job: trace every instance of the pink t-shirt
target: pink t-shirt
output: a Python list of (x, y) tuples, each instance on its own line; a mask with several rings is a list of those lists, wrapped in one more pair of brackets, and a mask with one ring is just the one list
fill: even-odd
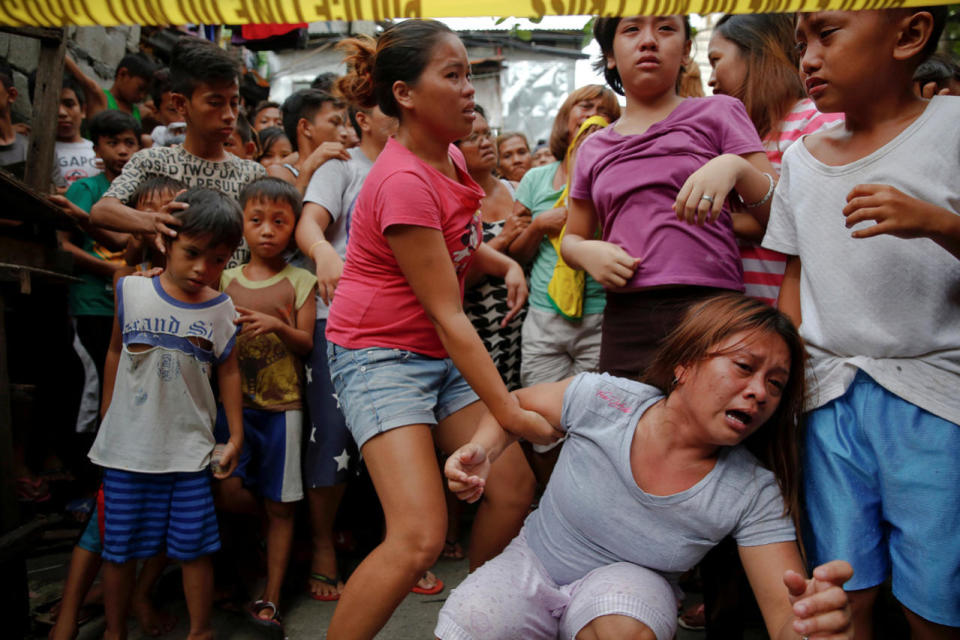
[(644, 134), (623, 136), (615, 131), (615, 124), (594, 134), (585, 141), (577, 157), (571, 191), (571, 197), (592, 201), (597, 214), (603, 240), (619, 245), (641, 261), (626, 290), (668, 285), (704, 286), (743, 291), (743, 280), (739, 253), (734, 237), (729, 207), (725, 204), (718, 221), (700, 227), (679, 221), (671, 208), (681, 187), (691, 174), (716, 156), (727, 153), (739, 155), (763, 151), (761, 141), (741, 102), (728, 96), (713, 96), (704, 98), (686, 98), (663, 120), (653, 125)]
[(461, 151), (451, 144), (449, 151), (460, 181), (452, 180), (424, 162), (395, 140), (391, 138), (370, 171), (359, 194), (352, 217), (344, 269), (331, 306), (326, 328), (326, 340), (347, 348), (381, 347), (402, 349), (437, 358), (448, 357), (432, 324), (402, 272), (384, 235), (388, 227), (399, 224), (433, 228), (442, 232), (460, 283), (460, 294), (462, 299), (465, 274), (482, 236), (479, 208), (484, 192), (468, 174)]
[[(763, 248), (758, 244), (746, 241), (739, 241), (744, 274), (745, 294), (760, 299), (771, 305), (775, 304), (783, 279), (786, 263), (786, 256), (778, 252)], [(789, 147), (803, 136), (817, 131), (843, 119), (843, 113), (820, 113), (808, 97), (798, 101), (780, 124), (779, 130), (763, 140), (764, 149), (775, 170), (780, 173), (783, 154)]]

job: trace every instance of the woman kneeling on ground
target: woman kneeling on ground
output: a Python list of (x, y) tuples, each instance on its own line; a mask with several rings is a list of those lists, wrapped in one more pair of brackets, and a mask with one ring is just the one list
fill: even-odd
[[(805, 637), (852, 638), (850, 607), (841, 585), (853, 575), (849, 564), (838, 560), (817, 567), (807, 580), (795, 535), (798, 513), (800, 414), (803, 392), (803, 348), (795, 328), (783, 314), (761, 302), (733, 293), (710, 298), (691, 307), (678, 327), (666, 339), (642, 383), (603, 374), (584, 373), (562, 382), (534, 386), (515, 392), (522, 407), (538, 412), (568, 437), (540, 505), (504, 552), (471, 575), (454, 591), (441, 611), (435, 634), (442, 639), (546, 638), (670, 640), (676, 631), (677, 576), (692, 567), (727, 534), (733, 536), (772, 639)], [(451, 489), (462, 499), (473, 501), (482, 495), (492, 461), (516, 437), (487, 416), (471, 441), (450, 456), (445, 470)]]

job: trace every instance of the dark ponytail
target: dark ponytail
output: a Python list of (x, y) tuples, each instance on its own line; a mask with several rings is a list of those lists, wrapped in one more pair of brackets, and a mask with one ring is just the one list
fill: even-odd
[(393, 95), (393, 84), (399, 80), (413, 86), (430, 61), (435, 44), (447, 34), (454, 34), (448, 27), (439, 21), (413, 19), (397, 23), (386, 29), (375, 42), (370, 37), (355, 37), (342, 42), (337, 46), (344, 52), (348, 73), (338, 81), (337, 87), (343, 97), (356, 106), (367, 109), (378, 105), (385, 115), (400, 118), (401, 110)]

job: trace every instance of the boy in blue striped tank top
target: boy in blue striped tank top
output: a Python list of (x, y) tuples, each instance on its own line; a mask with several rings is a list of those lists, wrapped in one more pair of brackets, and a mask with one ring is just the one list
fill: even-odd
[[(176, 198), (190, 207), (175, 214), (182, 221), (176, 238), (166, 238), (167, 269), (157, 278), (123, 277), (116, 286), (116, 319), (105, 366), (101, 429), (88, 456), (104, 469), (103, 547), (105, 604), (108, 624), (103, 638), (121, 640), (126, 638), (126, 623), (137, 559), (164, 553), (182, 563), (184, 591), (190, 616), (190, 640), (212, 638), (210, 623), (213, 576), (210, 555), (221, 547), (207, 468), (214, 462), (215, 478), (227, 478), (236, 466), (243, 439), (239, 369), (234, 347), (236, 310), (229, 297), (215, 290), (222, 271), (242, 236), (242, 215), (235, 201), (213, 190), (194, 188)], [(211, 461), (214, 447), (213, 428), (217, 407), (209, 379), (215, 369), (230, 436), (218, 461)]]

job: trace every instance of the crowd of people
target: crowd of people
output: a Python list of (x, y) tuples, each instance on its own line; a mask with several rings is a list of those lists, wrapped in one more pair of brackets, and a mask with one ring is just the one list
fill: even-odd
[[(597, 17), (593, 28), (606, 85), (577, 87), (558, 108), (549, 140), (532, 146), (521, 132), (494, 133), (475, 97), (464, 43), (440, 21), (410, 20), (340, 43), (347, 75), (324, 74), (283, 101), (241, 105), (238, 64), (222, 48), (193, 37), (178, 42), (165, 69), (143, 53), (124, 57), (107, 91), (68, 60), (61, 92), (53, 201), (78, 224), (59, 238), (82, 279), (68, 293), (77, 355), (85, 365), (76, 429), (95, 432), (88, 460), (103, 473), (74, 551), (52, 639), (76, 638), (80, 608), (102, 565), (107, 640), (125, 639), (130, 612), (150, 636), (170, 631), (172, 619), (152, 603), (152, 589), (170, 561), (180, 565), (192, 640), (212, 637), (211, 611), (236, 517), (257, 519), (265, 572), (244, 609), (251, 623), (282, 636), (282, 589), (291, 560), (298, 513), (306, 513), (310, 532), (308, 596), (336, 603), (327, 638), (373, 638), (409, 593), (438, 594), (446, 587), (430, 570), (440, 554), (462, 557), (459, 501), (478, 502), (466, 551), (471, 574), (447, 597), (434, 632), (441, 639), (546, 638), (669, 640), (677, 632), (680, 576), (699, 565), (705, 584), (744, 572), (771, 638), (873, 638), (873, 605), (887, 580), (916, 638), (957, 638), (960, 627), (960, 548), (950, 534), (960, 519), (960, 407), (955, 390), (960, 377), (960, 224), (955, 165), (958, 66), (935, 50), (946, 20), (946, 7), (722, 17), (709, 43), (712, 97), (698, 97), (690, 81), (691, 27), (685, 16)], [(361, 460), (383, 510), (380, 543), (346, 576), (334, 545), (334, 521)], [(16, 169), (25, 162), (26, 138), (11, 122), (12, 70), (0, 60), (0, 165)], [(709, 600), (679, 623), (719, 625)], [(43, 489), (25, 468), (20, 497), (36, 501)]]

